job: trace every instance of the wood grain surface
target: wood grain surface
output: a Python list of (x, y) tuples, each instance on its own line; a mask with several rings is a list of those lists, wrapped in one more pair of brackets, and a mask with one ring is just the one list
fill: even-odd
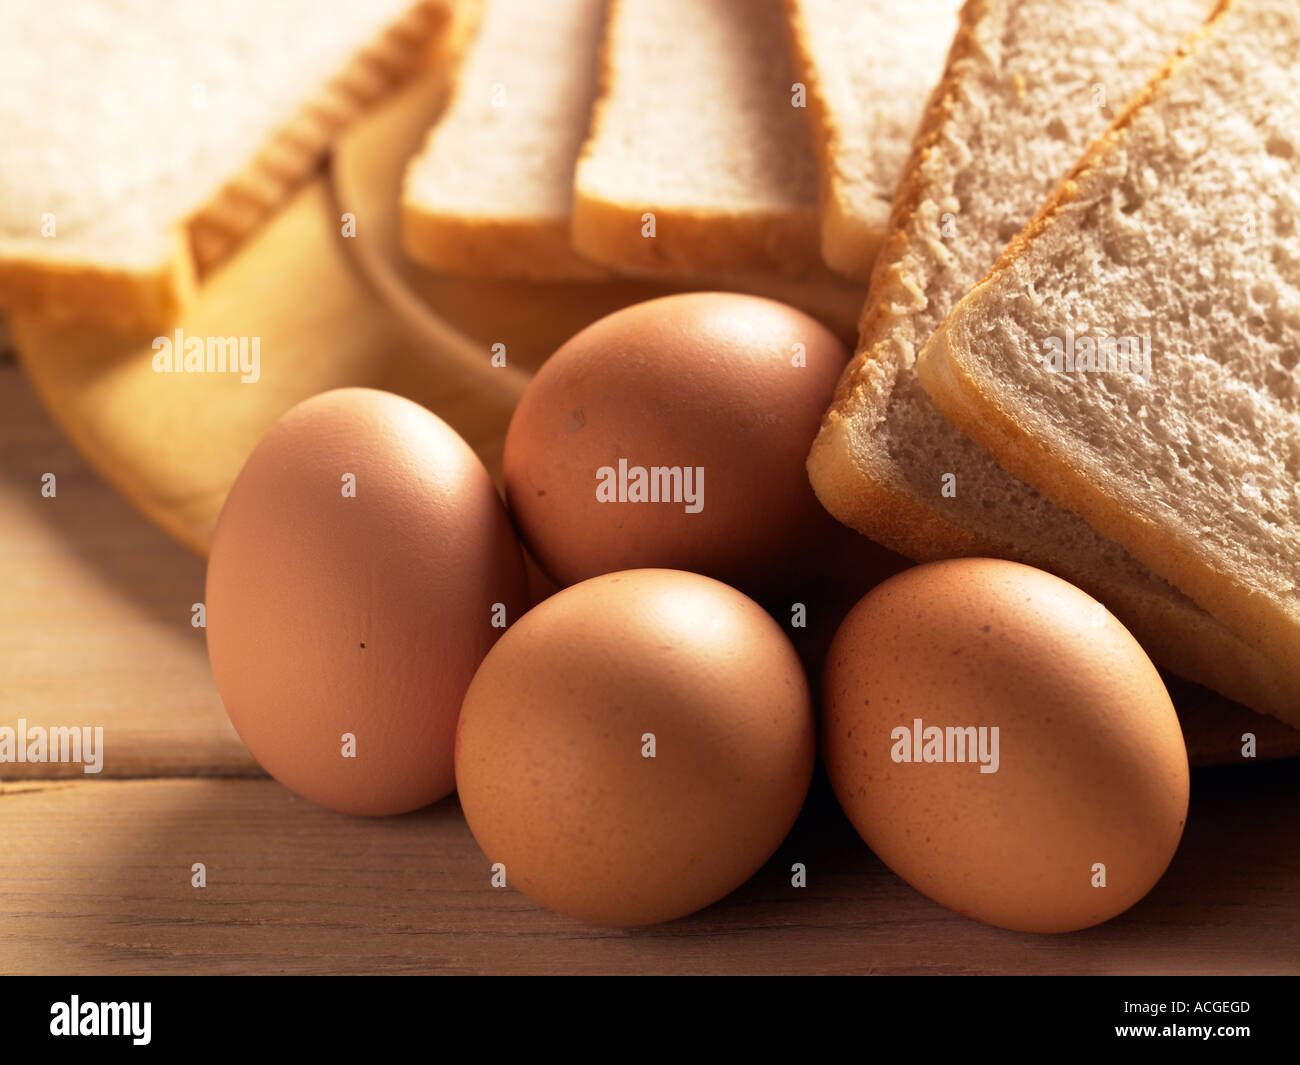
[[(210, 679), (203, 630), (191, 626), (191, 607), (204, 598), (204, 564), (141, 517), (103, 483), (57, 431), (12, 363), (0, 366), (0, 723), (13, 728), (20, 717), (32, 725), (87, 725), (105, 728), (105, 776), (261, 774), (229, 723)], [(51, 764), (0, 764), (0, 779), (82, 774), (79, 766)], [(43, 498), (40, 479), (47, 473), (55, 474), (56, 497)]]
[[(955, 915), (914, 891), (870, 855), (819, 782), (795, 830), (774, 858), (739, 891), (696, 915), (650, 929), (622, 930), (594, 927), (544, 911), (511, 888), (491, 888), (488, 862), (473, 842), (454, 798), (405, 817), (369, 820), (336, 815), (297, 799), (270, 780), (185, 780), (19, 783), (0, 790), (0, 899), (0, 972), (11, 973), (810, 973), (1009, 974), (1044, 973), (1300, 973), (1300, 790), (1293, 765), (1276, 764), (1197, 771), (1188, 829), (1170, 870), (1145, 900), (1108, 924), (1070, 935), (1038, 936), (1002, 931)], [(795, 861), (807, 867), (807, 888), (791, 887), (789, 869)], [(206, 867), (207, 887), (191, 886), (195, 862)]]

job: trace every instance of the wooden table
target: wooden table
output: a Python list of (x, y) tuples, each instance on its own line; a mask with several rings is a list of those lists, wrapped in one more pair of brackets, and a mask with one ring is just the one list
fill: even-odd
[[(0, 724), (104, 725), (106, 763), (100, 776), (85, 776), (77, 766), (4, 766), (0, 788), (0, 973), (1300, 973), (1300, 763), (1295, 760), (1195, 771), (1190, 825), (1171, 869), (1146, 900), (1105, 926), (1072, 935), (1037, 937), (995, 930), (951, 914), (898, 880), (860, 844), (820, 779), (798, 825), (777, 856), (741, 890), (702, 913), (664, 926), (630, 931), (595, 928), (542, 911), (512, 889), (497, 890), (453, 798), (416, 814), (377, 821), (336, 815), (297, 799), (261, 773), (233, 733), (210, 680), (201, 630), (190, 627), (190, 605), (203, 599), (203, 563), (164, 537), (104, 486), (48, 422), (15, 366), (0, 365)], [(808, 866), (808, 887), (790, 887), (789, 867), (796, 860)], [(41, 476), (56, 473), (57, 497), (41, 497)], [(192, 867), (206, 866), (207, 887), (191, 887)]]

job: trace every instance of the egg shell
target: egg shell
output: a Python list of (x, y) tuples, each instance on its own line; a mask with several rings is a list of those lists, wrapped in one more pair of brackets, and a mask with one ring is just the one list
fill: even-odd
[[(537, 373), (514, 413), (504, 447), (504, 480), (511, 510), (534, 557), (557, 582), (567, 585), (597, 574), (639, 567), (677, 568), (708, 574), (757, 594), (814, 560), (837, 525), (814, 498), (804, 463), (849, 352), (820, 322), (779, 302), (729, 293), (686, 293), (648, 301), (610, 314), (574, 336)], [(677, 501), (598, 501), (598, 471), (617, 494), (619, 480), (628, 485), (638, 467), (703, 471), (702, 510), (689, 513), (684, 491)], [(619, 476), (620, 459), (627, 462), (627, 478)]]
[[(858, 832), (877, 855), (915, 888), (956, 911), (1008, 929), (1057, 933), (1091, 926), (1121, 913), (1143, 897), (1162, 876), (1179, 842), (1187, 814), (1189, 781), (1187, 756), (1178, 720), (1160, 676), (1136, 640), (1099, 602), (1057, 577), (1015, 562), (961, 558), (915, 567), (880, 584), (851, 611), (832, 641), (824, 673), (823, 754), (835, 794)], [(925, 750), (913, 740), (917, 718), (927, 727), (998, 727), (997, 772), (982, 772), (978, 761), (901, 761)], [(1096, 863), (1104, 865), (1105, 887), (1096, 886)], [(986, 733), (985, 755), (992, 754), (992, 731)]]
[[(207, 573), (207, 643), (216, 687), (242, 740), (264, 769), (292, 791), (325, 807), (352, 814), (394, 814), (416, 809), (447, 795), (454, 787), (453, 745), (460, 704), (475, 669), (504, 628), (494, 626), (494, 604), (503, 604), (506, 624), (527, 610), (527, 586), (519, 545), (488, 473), (468, 445), (439, 418), (413, 402), (385, 392), (356, 388), (325, 392), (294, 407), (269, 431), (251, 455), (228, 496), (216, 528)], [(345, 733), (355, 737), (355, 757), (344, 757)], [(355, 495), (345, 494), (346, 475), (355, 477)]]
[[(484, 884), (490, 863), (504, 863), (508, 883), (551, 910), (595, 923), (628, 926), (667, 921), (707, 906), (742, 884), (773, 854), (793, 825), (808, 790), (814, 761), (815, 729), (808, 685), (794, 649), (774, 621), (752, 599), (700, 574), (642, 569), (594, 578), (556, 593), (514, 625), (486, 657), (466, 696), (457, 744), (457, 782), (464, 814), (485, 855)], [(644, 757), (650, 733), (654, 739), (654, 757)]]

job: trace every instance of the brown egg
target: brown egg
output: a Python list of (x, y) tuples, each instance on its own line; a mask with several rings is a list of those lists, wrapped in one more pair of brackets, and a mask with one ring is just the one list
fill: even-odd
[(1025, 565), (990, 559), (959, 559), (915, 567), (882, 583), (854, 608), (834, 637), (824, 674), (823, 753), (835, 794), (855, 827), (874, 852), (910, 884), (947, 907), (995, 925), (1023, 931), (1063, 932), (1095, 925), (1128, 909), (1151, 889), (1169, 864), (1183, 831), (1188, 806), (1188, 763), (1179, 723), (1160, 676), (1136, 640), (1102, 605), (1064, 580)]
[(835, 525), (813, 496), (804, 461), (849, 354), (842, 343), (818, 321), (781, 303), (752, 296), (691, 292), (648, 301), (611, 314), (571, 338), (539, 371), (513, 415), (505, 444), (504, 469), (507, 499), (524, 538), (542, 567), (561, 585), (625, 568), (666, 567), (705, 573), (759, 594), (815, 559)]
[(795, 651), (774, 621), (742, 593), (706, 577), (675, 571), (639, 570), (601, 576), (560, 591), (519, 620), (488, 655), (467, 692), (457, 742), (457, 786), (466, 818), (489, 863), (504, 863), (508, 883), (554, 911), (605, 925), (640, 925), (677, 918), (708, 905), (742, 884), (774, 853), (794, 822), (809, 788), (814, 757), (814, 724), (807, 684)]
[(519, 546), (489, 475), (467, 444), (441, 420), (413, 402), (385, 392), (356, 388), (325, 392), (294, 407), (264, 437), (246, 463), (220, 514), (207, 571), (207, 644), (216, 685), (236, 730), (259, 763), (288, 789), (326, 807), (351, 814), (393, 814), (419, 808), (448, 794), (454, 787), (453, 746), (459, 706), (475, 669), (502, 631), (527, 609), (526, 581)]

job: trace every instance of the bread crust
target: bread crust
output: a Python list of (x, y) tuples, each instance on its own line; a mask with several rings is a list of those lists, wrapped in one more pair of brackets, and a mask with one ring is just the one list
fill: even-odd
[[(702, 273), (766, 272), (794, 278), (808, 276), (824, 267), (817, 246), (817, 215), (813, 209), (792, 214), (772, 212), (731, 213), (614, 202), (578, 190), (571, 225), (572, 246), (586, 258), (622, 270), (659, 277), (696, 276)], [(646, 213), (654, 215), (655, 237), (642, 236)]]
[[(954, 94), (961, 81), (958, 67), (977, 49), (976, 29), (989, 15), (992, 0), (968, 0), (961, 11), (957, 30), (943, 74), (928, 103), (890, 213), (890, 226), (873, 266), (868, 293), (859, 324), (859, 345), (843, 375), (808, 458), (809, 475), (820, 501), (836, 518), (896, 551), (919, 560), (998, 551), (999, 545), (986, 543), (926, 505), (895, 491), (892, 486), (876, 477), (872, 468), (856, 464), (851, 425), (853, 411), (875, 408), (878, 419), (882, 419), (898, 375), (886, 367), (894, 358), (887, 349), (893, 341), (892, 301), (898, 294), (897, 266), (909, 244), (905, 224), (914, 215), (925, 194), (920, 165), (934, 147), (953, 110)], [(869, 377), (882, 368), (889, 376), (889, 394), (882, 394)]]
[(404, 198), (402, 205), (402, 241), (406, 254), (421, 265), (460, 276), (539, 281), (601, 281), (617, 276), (613, 270), (582, 258), (571, 246), (569, 219), (512, 220), (463, 216), (433, 210), (415, 200)]

